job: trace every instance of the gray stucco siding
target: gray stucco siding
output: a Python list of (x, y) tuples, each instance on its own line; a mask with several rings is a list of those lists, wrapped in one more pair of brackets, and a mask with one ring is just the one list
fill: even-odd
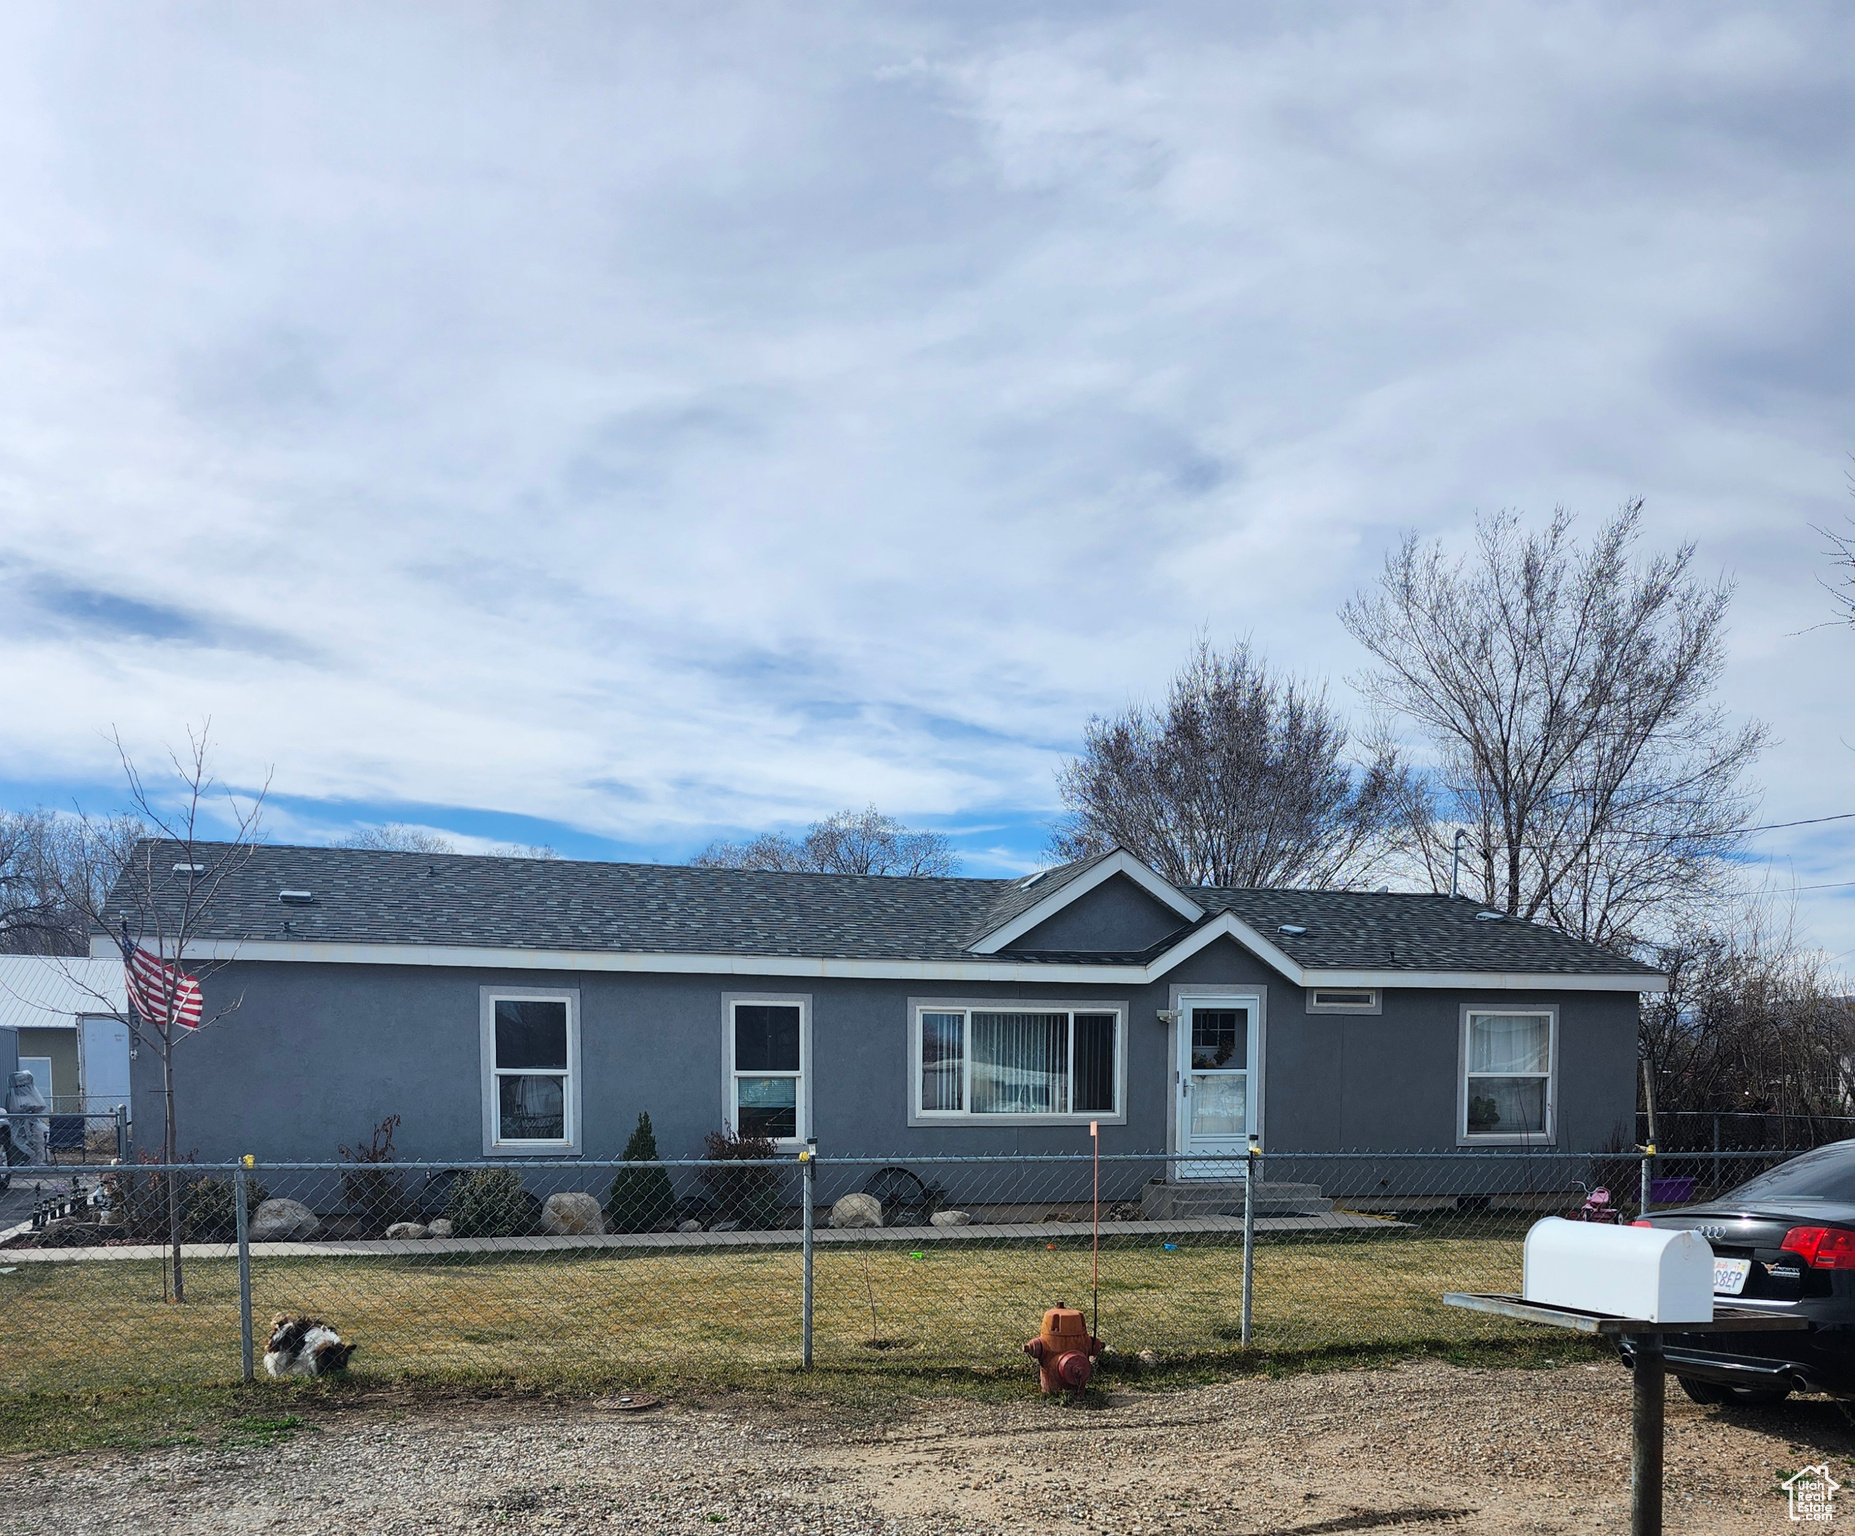
[[(693, 1156), (724, 1115), (726, 998), (746, 994), (810, 998), (812, 1126), (825, 1154), (909, 1157), (1088, 1150), (1087, 1125), (909, 1124), (909, 999), (933, 996), (1025, 1003), (1088, 1002), (1125, 1010), (1124, 1123), (1102, 1126), (1103, 1152), (1158, 1152), (1169, 1148), (1177, 1094), (1175, 1031), (1158, 1017), (1182, 988), (1228, 987), (1264, 997), (1264, 1137), (1271, 1150), (1452, 1149), (1456, 1146), (1461, 1004), (1542, 1001), (1559, 1009), (1557, 1147), (1586, 1151), (1629, 1127), (1634, 1108), (1636, 1000), (1633, 994), (1388, 991), (1380, 1015), (1307, 1015), (1302, 993), (1237, 945), (1223, 939), (1148, 986), (843, 979), (236, 962), (206, 979), (209, 1011), (242, 996), (239, 1009), (176, 1049), (181, 1150), (215, 1162), (251, 1152), (264, 1161), (328, 1160), (389, 1113), (402, 1116), (397, 1150), (404, 1160), (463, 1161), (482, 1157), (481, 988), (578, 989), (583, 1157), (617, 1157), (641, 1110), (651, 1114), (664, 1156)], [(138, 1142), (145, 1150), (159, 1146), (159, 1060), (144, 1047), (133, 1064)]]

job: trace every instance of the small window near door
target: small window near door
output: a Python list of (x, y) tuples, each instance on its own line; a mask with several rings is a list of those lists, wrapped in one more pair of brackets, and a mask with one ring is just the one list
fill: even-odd
[(1555, 1012), (1551, 1010), (1464, 1009), (1461, 1139), (1525, 1144), (1550, 1142), (1553, 1134), (1555, 1046)]
[(806, 1123), (805, 1086), (805, 1038), (803, 1006), (796, 1002), (736, 1002), (732, 1004), (731, 1033), (731, 1101), (734, 1127), (740, 1136), (762, 1136), (777, 1142), (793, 1142), (806, 1134), (799, 1128)]
[(578, 1149), (578, 1038), (577, 993), (486, 992), (483, 999), (486, 1106), (486, 1152), (557, 1152)]
[(1307, 991), (1306, 1012), (1314, 1013), (1378, 1014), (1381, 1010), (1381, 993), (1374, 989), (1317, 988)]

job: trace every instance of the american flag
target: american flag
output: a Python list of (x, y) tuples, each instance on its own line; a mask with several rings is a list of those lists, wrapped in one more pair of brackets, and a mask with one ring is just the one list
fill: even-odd
[(203, 1015), (203, 997), (199, 981), (129, 940), (126, 923), (119, 942), (124, 958), (127, 990), (131, 1003), (144, 1022), (157, 1027), (171, 1021), (187, 1029), (198, 1029)]

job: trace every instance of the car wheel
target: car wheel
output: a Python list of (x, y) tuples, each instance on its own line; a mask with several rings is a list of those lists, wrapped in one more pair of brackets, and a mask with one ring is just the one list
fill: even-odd
[(1726, 1385), (1683, 1376), (1677, 1378), (1683, 1391), (1691, 1400), (1699, 1404), (1744, 1407), (1764, 1406), (1780, 1402), (1791, 1396), (1791, 1389), (1782, 1387), (1747, 1387)]

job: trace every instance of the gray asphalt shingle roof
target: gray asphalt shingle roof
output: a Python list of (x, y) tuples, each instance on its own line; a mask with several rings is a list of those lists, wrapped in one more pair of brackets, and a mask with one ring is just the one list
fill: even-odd
[[(220, 887), (199, 937), (227, 940), (276, 940), (917, 961), (976, 960), (966, 946), (1083, 874), (1093, 860), (1052, 871), (1028, 887), (1016, 880), (831, 875), (266, 845), (248, 851), (195, 845)], [(1476, 921), (1474, 904), (1441, 896), (1391, 893), (1199, 889), (1187, 893), (1212, 912), (1230, 910), (1301, 965), (1325, 968), (1653, 974), (1647, 968), (1530, 923)], [(164, 906), (177, 911), (187, 876), (170, 873), (178, 848), (151, 848)], [(1125, 957), (1000, 954), (996, 960), (1117, 960)], [(124, 879), (110, 908), (130, 911), (133, 881)], [(312, 891), (311, 904), (284, 904), (282, 890)], [(1283, 922), (1307, 927), (1303, 935), (1282, 935)]]

